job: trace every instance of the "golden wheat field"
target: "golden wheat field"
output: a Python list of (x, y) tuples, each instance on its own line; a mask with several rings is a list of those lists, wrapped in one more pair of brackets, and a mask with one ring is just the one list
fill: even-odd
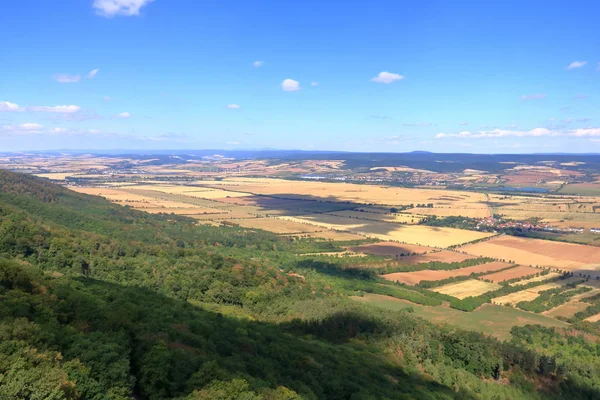
[(591, 271), (600, 269), (600, 247), (589, 246), (567, 243), (502, 235), (480, 243), (463, 246), (459, 250), (475, 255), (503, 260), (510, 260), (519, 264), (558, 268), (570, 271), (581, 269)]
[(429, 203), (440, 206), (447, 206), (451, 205), (476, 207), (486, 200), (486, 196), (480, 193), (430, 189), (411, 189), (394, 187), (341, 183), (334, 183), (311, 181), (292, 181), (268, 178), (227, 178), (220, 181), (199, 181), (195, 184), (256, 194), (271, 195), (288, 198), (303, 198), (316, 199), (322, 201), (332, 201), (343, 202), (348, 201), (361, 204), (403, 205)]
[(461, 299), (472, 296), (478, 296), (485, 293), (499, 289), (501, 286), (497, 284), (482, 281), (474, 279), (464, 281), (450, 284), (434, 288), (431, 290)]
[(573, 316), (578, 312), (585, 310), (586, 308), (590, 306), (589, 304), (574, 300), (576, 301), (570, 301), (566, 303), (544, 312), (541, 314), (553, 317), (562, 317), (569, 318)]
[(452, 270), (425, 270), (410, 272), (400, 272), (381, 275), (384, 279), (392, 281), (399, 282), (409, 285), (415, 285), (422, 281), (436, 281), (459, 276), (468, 276), (474, 273), (490, 272), (504, 269), (510, 266), (510, 264), (499, 262), (492, 262), (484, 264)]
[(343, 210), (341, 211), (329, 212), (328, 215), (338, 216), (353, 219), (371, 220), (394, 223), (413, 224), (418, 224), (425, 216), (400, 213), (394, 214), (389, 213), (389, 214), (376, 213), (364, 212), (349, 210)]
[(525, 301), (531, 301), (535, 299), (541, 295), (535, 291), (526, 290), (515, 292), (516, 293), (511, 293), (507, 295), (494, 298), (491, 302), (498, 305), (506, 305), (513, 306), (520, 302)]
[(383, 240), (388, 240), (420, 245), (427, 246), (444, 248), (492, 236), (493, 234), (489, 233), (441, 227), (432, 227), (421, 225), (404, 225), (375, 221), (359, 220), (340, 217), (324, 214), (312, 214), (314, 215), (294, 216), (296, 217), (285, 216), (277, 217), (279, 218), (296, 222), (312, 224), (330, 229), (346, 231)]

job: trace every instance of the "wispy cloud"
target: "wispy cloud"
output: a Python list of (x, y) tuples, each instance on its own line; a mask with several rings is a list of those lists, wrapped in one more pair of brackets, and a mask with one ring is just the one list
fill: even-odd
[(241, 108), (240, 105), (236, 104), (228, 104), (227, 107), (229, 109), (239, 109)]
[(432, 125), (431, 123), (427, 122), (424, 122), (420, 123), (403, 123), (402, 126), (409, 127), (427, 127)]
[(495, 129), (490, 131), (479, 131), (475, 132), (465, 131), (454, 134), (439, 133), (434, 137), (437, 139), (451, 138), (468, 139), (493, 138), (520, 137), (555, 137), (559, 136), (568, 137), (596, 137), (600, 136), (600, 128), (590, 127), (592, 128), (584, 128), (567, 130), (543, 128), (536, 128), (528, 131)]
[(283, 80), (281, 84), (281, 88), (285, 91), (297, 91), (300, 89), (300, 85), (298, 81), (289, 78), (284, 80)]
[(258, 60), (256, 61), (254, 61), (252, 65), (254, 66), (252, 67), (259, 68), (265, 65), (264, 61)]
[(591, 118), (579, 118), (575, 121), (580, 122), (587, 122), (591, 121)]
[(29, 134), (40, 133), (44, 126), (36, 123), (24, 123), (20, 124), (0, 125), (0, 133), (3, 134), (14, 135)]
[(119, 15), (124, 16), (135, 16), (140, 14), (140, 9), (153, 1), (154, 0), (94, 0), (93, 7), (98, 15), (107, 17), (111, 17)]
[(108, 96), (104, 96), (103, 100), (104, 99), (105, 101), (109, 101), (112, 99)]
[(520, 99), (525, 101), (541, 99), (545, 99), (546, 98), (546, 94), (530, 94), (528, 95), (524, 95), (520, 96)]
[(82, 107), (75, 105), (60, 105), (56, 106), (34, 106), (26, 108), (28, 111), (39, 112), (62, 113), (75, 113), (80, 111)]
[(314, 81), (309, 84), (314, 87), (319, 85), (319, 82)]
[(571, 70), (573, 69), (577, 69), (583, 67), (587, 64), (587, 61), (574, 61), (568, 65), (566, 69)]
[(389, 84), (399, 80), (405, 79), (405, 76), (399, 74), (387, 72), (388, 71), (382, 71), (375, 77), (371, 79), (374, 82), (378, 83)]
[(81, 75), (74, 75), (58, 73), (52, 76), (52, 78), (56, 81), (60, 83), (76, 83), (80, 82), (81, 78)]
[(126, 119), (131, 117), (131, 114), (128, 112), (122, 112), (118, 114), (117, 115), (118, 118), (122, 118)]
[(574, 99), (586, 99), (590, 97), (589, 95), (585, 94), (578, 94), (574, 96)]
[(87, 78), (90, 79), (91, 79), (95, 78), (99, 71), (99, 69), (93, 69), (87, 74)]

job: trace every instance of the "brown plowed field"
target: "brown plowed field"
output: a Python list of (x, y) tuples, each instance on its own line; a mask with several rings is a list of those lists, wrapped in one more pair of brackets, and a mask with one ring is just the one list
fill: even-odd
[(414, 253), (421, 254), (432, 252), (433, 248), (410, 244), (404, 244), (392, 242), (379, 242), (377, 243), (367, 244), (348, 248), (348, 250), (353, 252), (370, 254), (374, 255), (391, 256), (397, 256), (401, 254), (410, 254)]
[(555, 267), (567, 270), (575, 270), (579, 269), (590, 270), (596, 270), (600, 268), (600, 247), (536, 239), (522, 238), (511, 236), (498, 236), (486, 241), (461, 247), (459, 250), (479, 256), (510, 260), (520, 264)]
[(400, 282), (409, 285), (415, 285), (422, 281), (437, 281), (452, 277), (463, 276), (468, 276), (474, 273), (479, 273), (495, 271), (509, 267), (510, 264), (499, 262), (492, 262), (484, 264), (453, 270), (426, 270), (410, 272), (405, 272), (393, 273), (382, 275), (383, 278), (392, 281)]
[(516, 278), (522, 278), (532, 276), (538, 273), (542, 272), (542, 270), (535, 268), (527, 266), (518, 266), (513, 268), (498, 272), (482, 276), (481, 279), (491, 281), (496, 283)]
[(461, 262), (475, 257), (471, 255), (454, 252), (452, 251), (444, 250), (421, 255), (402, 257), (399, 258), (399, 261), (405, 264), (413, 265), (422, 263), (435, 262), (442, 262), (446, 263), (457, 262)]

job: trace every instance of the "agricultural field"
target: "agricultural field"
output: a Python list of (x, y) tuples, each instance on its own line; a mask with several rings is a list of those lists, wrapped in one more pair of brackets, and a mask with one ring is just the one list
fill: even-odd
[(594, 323), (600, 321), (600, 313), (589, 317), (585, 319), (585, 321)]
[(425, 254), (436, 250), (429, 247), (391, 242), (377, 242), (373, 243), (350, 247), (348, 249), (349, 251), (374, 255), (398, 257), (403, 254), (405, 255), (410, 254)]
[(440, 217), (459, 216), (473, 218), (486, 218), (491, 216), (490, 210), (487, 206), (481, 205), (480, 207), (474, 208), (436, 207), (432, 208), (414, 208), (402, 211), (409, 214), (426, 215), (430, 216), (433, 215)]
[(312, 233), (320, 231), (323, 229), (315, 226), (274, 218), (249, 218), (247, 219), (238, 219), (224, 220), (221, 222), (226, 222), (231, 225), (237, 225), (245, 228), (260, 229), (272, 232), (278, 234), (297, 234)]
[(301, 198), (324, 201), (341, 202), (349, 202), (367, 205), (374, 205), (372, 204), (395, 206), (425, 203), (432, 203), (436, 206), (460, 206), (465, 207), (478, 205), (486, 201), (485, 195), (478, 193), (430, 189), (410, 189), (395, 187), (353, 184), (345, 183), (344, 184), (312, 181), (291, 181), (267, 178), (227, 178), (216, 182), (200, 181), (195, 183), (230, 190), (295, 199)]
[(600, 247), (589, 246), (536, 239), (522, 238), (504, 235), (496, 237), (486, 241), (461, 247), (458, 250), (478, 256), (505, 260), (525, 265), (535, 265), (543, 267), (556, 268), (566, 271), (585, 271), (593, 276), (600, 276)]
[(384, 279), (409, 285), (415, 285), (423, 281), (437, 281), (453, 277), (464, 276), (468, 276), (474, 273), (476, 274), (501, 270), (510, 267), (510, 264), (499, 262), (492, 262), (453, 270), (425, 270), (409, 272), (400, 272), (381, 275)]
[(482, 281), (474, 279), (463, 281), (457, 283), (453, 283), (438, 287), (432, 289), (433, 291), (461, 299), (468, 297), (473, 297), (481, 295), (485, 293), (499, 289), (501, 286), (497, 284)]
[(347, 231), (382, 240), (389, 240), (412, 244), (442, 248), (453, 246), (493, 236), (492, 233), (465, 230), (441, 227), (432, 227), (420, 225), (404, 225), (374, 221), (360, 220), (346, 218), (323, 214), (315, 214), (292, 217), (281, 217), (279, 218), (302, 223), (307, 223), (331, 229)]
[(560, 273), (552, 272), (545, 275), (536, 276), (531, 278), (527, 279), (520, 280), (516, 282), (510, 283), (510, 286), (520, 286), (528, 284), (528, 283), (544, 281), (550, 279), (555, 278), (561, 275)]
[(585, 310), (590, 304), (582, 302), (576, 300), (572, 300), (552, 309), (542, 313), (544, 315), (552, 317), (560, 317), (569, 318), (574, 316), (578, 312)]
[(504, 270), (499, 272), (481, 276), (481, 279), (490, 281), (496, 283), (502, 282), (513, 279), (530, 277), (540, 273), (542, 270), (535, 268), (527, 266), (516, 266), (516, 267)]
[(363, 212), (350, 210), (345, 210), (343, 211), (338, 211), (327, 213), (330, 215), (353, 219), (381, 221), (390, 223), (413, 224), (418, 224), (424, 217), (421, 215), (398, 213), (393, 214), (391, 213), (387, 214)]
[(441, 250), (439, 251), (432, 252), (425, 254), (417, 255), (400, 257), (398, 260), (404, 264), (413, 265), (424, 263), (435, 262), (451, 263), (456, 262), (461, 262), (469, 259), (476, 258), (475, 256), (448, 250)]
[(510, 331), (513, 326), (523, 326), (529, 324), (538, 324), (551, 327), (568, 327), (566, 323), (547, 316), (525, 312), (521, 310), (508, 307), (503, 307), (491, 304), (486, 304), (472, 312), (463, 312), (444, 306), (424, 306), (407, 301), (387, 296), (375, 294), (366, 294), (361, 297), (353, 297), (354, 300), (372, 304), (390, 310), (401, 310), (412, 309), (416, 315), (437, 324), (447, 324), (476, 331), (502, 339), (510, 339)]

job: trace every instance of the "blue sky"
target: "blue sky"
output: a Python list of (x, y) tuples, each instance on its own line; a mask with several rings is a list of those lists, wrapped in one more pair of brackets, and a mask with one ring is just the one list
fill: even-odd
[(0, 150), (93, 149), (145, 149), (260, 148), (377, 151), (502, 152), (600, 152), (600, 6), (597, 1), (357, 1), (272, 0), (266, 1), (166, 0), (21, 0), (2, 3), (0, 14)]

